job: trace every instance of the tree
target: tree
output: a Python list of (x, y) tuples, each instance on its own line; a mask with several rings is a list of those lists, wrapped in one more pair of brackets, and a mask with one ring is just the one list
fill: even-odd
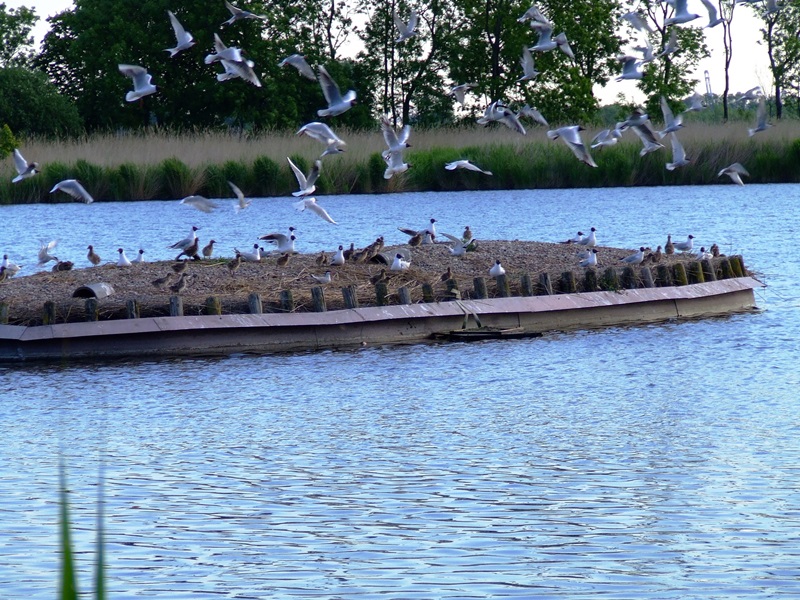
[(51, 83), (43, 73), (17, 67), (0, 69), (0, 115), (16, 135), (72, 136), (81, 134), (84, 128), (76, 107), (70, 100), (59, 93), (57, 88)]
[(723, 118), (726, 122), (729, 117), (729, 105), (728, 101), (730, 89), (729, 71), (732, 58), (733, 43), (731, 26), (736, 4), (736, 0), (719, 0), (719, 17), (722, 18), (723, 34), (725, 86), (722, 97), (723, 111)]
[(797, 3), (785, 3), (779, 10), (771, 12), (765, 10), (760, 13), (765, 25), (760, 30), (767, 48), (770, 70), (773, 77), (776, 118), (781, 119), (783, 115), (783, 91), (789, 86), (791, 74), (795, 72), (800, 58), (800, 39), (796, 36), (800, 26), (800, 8)]
[(7, 9), (5, 3), (0, 3), (0, 67), (24, 66), (28, 64), (32, 54), (31, 49), (34, 40), (30, 33), (32, 29), (38, 20), (34, 10), (23, 6), (16, 9)]

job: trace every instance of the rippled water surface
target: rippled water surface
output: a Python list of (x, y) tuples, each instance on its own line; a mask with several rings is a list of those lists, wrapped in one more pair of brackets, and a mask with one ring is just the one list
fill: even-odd
[(0, 368), (0, 424), (5, 433), (0, 464), (0, 591), (3, 598), (54, 598), (58, 577), (58, 457), (65, 457), (81, 590), (90, 591), (99, 472), (103, 468), (109, 597), (192, 598), (691, 598), (794, 598), (800, 591), (800, 414), (798, 406), (798, 265), (786, 240), (798, 219), (797, 186), (709, 187), (508, 192), (319, 198), (340, 223), (338, 227), (293, 212), (286, 199), (258, 199), (247, 212), (204, 215), (170, 203), (149, 203), (3, 207), (2, 245), (21, 263), (34, 254), (38, 238), (58, 237), (62, 254), (80, 265), (88, 242), (100, 248), (144, 248), (154, 258), (169, 258), (165, 245), (183, 237), (194, 222), (226, 248), (251, 244), (254, 236), (293, 224), (300, 229), (301, 250), (313, 252), (350, 241), (365, 245), (380, 233), (401, 242), (397, 226), (421, 226), (434, 215), (441, 230), (457, 233), (468, 223), (481, 238), (560, 240), (594, 224), (604, 244), (628, 247), (662, 244), (668, 232), (741, 253), (769, 287), (756, 295), (763, 312), (728, 318), (560, 334), (530, 340), (365, 348), (359, 351), (167, 361)]

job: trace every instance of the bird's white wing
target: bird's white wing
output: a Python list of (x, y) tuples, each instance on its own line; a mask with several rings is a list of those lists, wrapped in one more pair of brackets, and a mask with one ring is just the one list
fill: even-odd
[(319, 66), (318, 70), (319, 74), (318, 78), (324, 95), (326, 100), (330, 106), (342, 102), (341, 92), (337, 84), (328, 73), (324, 66)]
[(300, 189), (303, 190), (307, 188), (306, 178), (305, 174), (294, 164), (291, 158), (287, 157), (287, 160), (297, 180)]
[(50, 194), (58, 190), (65, 192), (73, 197), (86, 203), (91, 203), (95, 200), (78, 181), (73, 179), (65, 180), (58, 183), (51, 189)]
[(168, 10), (169, 18), (177, 40), (178, 44), (187, 43), (193, 40), (193, 36), (188, 33), (172, 12)]
[(232, 181), (228, 181), (229, 186), (241, 204), (245, 202), (244, 194)]
[(337, 224), (336, 222), (322, 206), (318, 205), (315, 199), (312, 198), (307, 201), (306, 208), (307, 208), (321, 218), (326, 221), (333, 224)]
[(383, 134), (384, 139), (388, 147), (391, 148), (397, 147), (399, 143), (397, 135), (390, 122), (387, 116), (383, 115), (381, 118), (381, 130)]
[(26, 171), (28, 167), (28, 163), (21, 154), (18, 149), (14, 149), (13, 156), (16, 170), (20, 175)]
[(310, 172), (306, 178), (306, 187), (312, 187), (315, 183), (319, 176), (321, 171), (322, 163), (320, 160), (316, 160)]
[(189, 206), (206, 213), (211, 213), (214, 209), (218, 208), (218, 205), (212, 201), (200, 195), (192, 195), (182, 199), (179, 203)]
[(292, 66), (298, 70), (300, 74), (311, 80), (316, 80), (317, 78), (313, 70), (303, 56), (299, 54), (293, 54), (282, 60), (279, 64), (281, 67), (287, 64)]

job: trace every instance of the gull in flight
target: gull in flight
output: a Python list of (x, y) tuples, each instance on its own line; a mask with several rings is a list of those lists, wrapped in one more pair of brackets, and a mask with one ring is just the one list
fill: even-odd
[(666, 169), (672, 171), (678, 168), (684, 166), (692, 162), (686, 158), (685, 150), (674, 132), (669, 134), (671, 143), (673, 159), (672, 162), (666, 163)]
[(302, 126), (297, 132), (297, 135), (306, 135), (326, 145), (326, 148), (320, 157), (321, 158), (327, 155), (340, 153), (346, 150), (342, 147), (347, 144), (334, 133), (328, 125), (320, 122), (312, 122)]
[(191, 47), (196, 43), (192, 35), (186, 31), (172, 11), (168, 10), (167, 11), (177, 42), (175, 47), (166, 49), (164, 50), (170, 53), (170, 58), (174, 57), (178, 53)]
[(520, 116), (521, 117), (527, 117), (532, 119), (536, 122), (546, 127), (550, 125), (549, 124), (541, 112), (526, 103), (519, 111), (516, 116), (518, 120)]
[(750, 176), (747, 170), (740, 163), (736, 162), (719, 171), (718, 176), (727, 175), (730, 177), (733, 182), (739, 185), (744, 185), (741, 176)]
[(57, 240), (53, 240), (49, 242), (41, 242), (40, 248), (38, 252), (38, 266), (42, 266), (51, 261), (58, 262), (58, 257), (50, 253), (54, 249), (58, 242)]
[(468, 91), (473, 88), (477, 87), (477, 84), (468, 83), (457, 85), (450, 90), (449, 94), (455, 97), (456, 101), (463, 105), (465, 101), (465, 96)]
[(617, 57), (617, 60), (622, 63), (622, 74), (615, 79), (618, 81), (636, 79), (642, 79), (643, 73), (641, 69), (642, 63), (638, 58), (628, 55), (622, 55)]
[(616, 144), (621, 137), (622, 133), (617, 127), (613, 129), (605, 129), (601, 131), (592, 139), (591, 146), (592, 149), (599, 147), (610, 146)]
[(522, 16), (517, 19), (518, 22), (523, 23), (527, 20), (531, 21), (531, 26), (533, 27), (535, 23), (548, 26), (552, 26), (552, 24), (540, 11), (535, 5), (532, 5)]
[(410, 136), (411, 128), (408, 124), (404, 125), (398, 134), (394, 129), (387, 115), (382, 115), (380, 124), (382, 133), (385, 141), (388, 147), (382, 154), (385, 160), (388, 160), (388, 155), (392, 153), (402, 153), (406, 148), (411, 147), (407, 140)]
[(582, 140), (580, 136), (580, 131), (584, 128), (575, 124), (575, 126), (566, 126), (553, 130), (547, 131), (547, 137), (552, 140), (562, 139), (579, 160), (592, 167), (598, 166), (592, 158)]
[(349, 110), (356, 102), (356, 92), (350, 89), (343, 97), (338, 86), (323, 66), (319, 66), (318, 69), (319, 74), (318, 79), (328, 106), (326, 109), (321, 109), (317, 111), (318, 116), (337, 116)]
[(689, 234), (685, 242), (673, 242), (674, 249), (683, 252), (687, 252), (692, 250), (693, 246), (693, 242), (694, 236)]
[(640, 264), (643, 262), (646, 249), (645, 247), (640, 247), (639, 251), (633, 254), (627, 256), (622, 259), (621, 258), (621, 262), (629, 264)]
[(182, 199), (179, 203), (196, 209), (202, 212), (210, 213), (218, 207), (218, 205), (209, 199), (199, 195), (191, 195)]
[(445, 164), (445, 169), (452, 171), (458, 169), (464, 169), (468, 170), (482, 173), (488, 175), (492, 175), (491, 171), (484, 170), (470, 162), (469, 160), (465, 159), (461, 159)]
[(288, 235), (280, 233), (268, 233), (258, 238), (277, 245), (277, 251), (280, 253), (288, 253), (292, 254), (295, 252), (294, 247), (296, 236), (291, 232), (295, 229), (290, 227), (290, 234)]
[(672, 27), (669, 39), (663, 50), (657, 56), (659, 58), (675, 52), (678, 50), (677, 39), (677, 29)]
[(404, 160), (402, 151), (390, 151), (386, 150), (382, 155), (387, 165), (387, 167), (384, 173), (384, 178), (388, 180), (395, 174), (400, 174), (408, 170), (412, 166), (405, 162)]
[(311, 274), (311, 278), (315, 280), (318, 283), (322, 284), (326, 284), (330, 283), (332, 278), (331, 271), (327, 270), (323, 275), (319, 275)]
[(303, 55), (297, 54), (293, 54), (283, 59), (279, 64), (279, 68), (288, 65), (295, 67), (301, 75), (311, 80), (316, 80), (317, 78), (313, 70), (308, 63)]
[(748, 135), (752, 137), (754, 134), (763, 131), (773, 126), (767, 122), (767, 115), (766, 102), (763, 95), (759, 97), (759, 102), (757, 112), (756, 124), (755, 128), (748, 129)]
[(297, 180), (299, 186), (299, 190), (291, 194), (296, 197), (311, 195), (316, 190), (315, 183), (319, 176), (322, 164), (318, 158), (314, 163), (311, 170), (307, 176), (294, 164), (291, 158), (287, 157), (287, 160)]
[(12, 180), (13, 184), (33, 176), (41, 171), (38, 170), (38, 163), (34, 162), (28, 163), (21, 154), (18, 149), (14, 149), (13, 154), (14, 163), (18, 174)]
[(240, 20), (253, 19), (258, 19), (263, 20), (267, 18), (265, 16), (257, 15), (248, 11), (240, 9), (232, 5), (226, 0), (225, 5), (232, 15), (230, 19), (222, 23), (223, 26), (232, 24)]
[(204, 59), (205, 64), (212, 64), (220, 61), (226, 72), (217, 75), (218, 81), (224, 81), (235, 77), (239, 77), (249, 82), (257, 87), (261, 87), (261, 83), (253, 69), (255, 63), (244, 58), (241, 49), (234, 47), (229, 47), (224, 44), (218, 34), (214, 33), (214, 46), (216, 53), (208, 54)]
[(636, 29), (643, 32), (650, 33), (654, 33), (653, 30), (644, 18), (638, 13), (634, 11), (631, 11), (621, 16), (626, 20)]
[(718, 10), (716, 6), (709, 0), (701, 0), (701, 1), (708, 12), (709, 23), (704, 28), (712, 28), (718, 25), (723, 22), (722, 18), (718, 16)]
[(333, 224), (337, 224), (324, 208), (318, 204), (315, 198), (304, 198), (292, 204), (295, 209), (302, 212), (307, 209), (326, 221)]
[(705, 105), (703, 99), (703, 95), (697, 92), (696, 92), (691, 96), (684, 101), (689, 107), (683, 112), (698, 112), (704, 109)]
[(397, 271), (408, 270), (410, 267), (410, 261), (404, 260), (402, 254), (397, 253), (394, 258), (389, 270), (393, 271)]
[(455, 236), (445, 233), (441, 234), (455, 244), (448, 248), (452, 256), (463, 256), (468, 251), (475, 241), (472, 239), (465, 241)]
[(574, 60), (574, 56), (565, 34), (563, 32), (552, 38), (553, 25), (546, 25), (532, 20), (531, 26), (540, 34), (536, 44), (529, 49), (532, 51), (539, 51), (544, 52), (551, 51), (557, 48)]
[(183, 250), (187, 248), (193, 244), (197, 238), (196, 232), (200, 229), (194, 225), (191, 229), (189, 236), (169, 246), (169, 248)]
[(493, 266), (489, 270), (489, 275), (493, 277), (498, 277), (506, 273), (505, 269), (502, 266), (500, 260), (496, 260)]
[(127, 102), (134, 102), (148, 95), (155, 93), (157, 88), (151, 82), (152, 77), (147, 72), (145, 68), (137, 65), (119, 64), (118, 66), (119, 72), (133, 81), (134, 89), (126, 94), (125, 98)]
[(534, 79), (541, 73), (535, 70), (533, 57), (528, 47), (524, 45), (521, 60), (520, 60), (523, 72), (523, 75), (517, 79), (517, 83)]
[(51, 194), (59, 190), (68, 194), (76, 199), (84, 202), (88, 204), (93, 202), (95, 200), (78, 181), (74, 179), (67, 179), (56, 184), (50, 191)]
[(659, 137), (663, 139), (667, 134), (678, 131), (683, 125), (683, 118), (681, 113), (676, 118), (673, 114), (665, 97), (662, 95), (660, 100), (663, 117), (665, 125), (664, 129), (658, 132)]
[(119, 256), (117, 261), (116, 266), (121, 267), (128, 267), (132, 266), (131, 261), (126, 257), (123, 247), (118, 249)]
[(518, 116), (500, 101), (495, 101), (486, 108), (483, 116), (475, 121), (479, 124), (485, 125), (491, 122), (500, 122), (511, 129), (516, 131), (522, 135), (526, 135), (526, 130), (519, 120)]
[(592, 249), (588, 256), (579, 262), (579, 267), (592, 267), (597, 265), (597, 252), (598, 252), (596, 248), (592, 248)]
[(693, 13), (689, 13), (687, 7), (687, 0), (674, 0), (673, 4), (674, 10), (673, 16), (665, 20), (665, 26), (684, 24), (694, 20), (700, 17), (700, 15)]
[(395, 43), (400, 43), (417, 34), (416, 29), (418, 22), (418, 13), (412, 9), (409, 16), (409, 20), (407, 24), (403, 22), (397, 14), (393, 12), (393, 21), (399, 32), (399, 36), (395, 41)]
[(743, 95), (741, 100), (746, 101), (758, 99), (763, 96), (763, 92), (760, 86), (757, 86), (747, 90)]
[(657, 135), (651, 124), (645, 113), (644, 120), (639, 123), (629, 126), (640, 139), (643, 145), (642, 149), (640, 151), (640, 156), (644, 156), (648, 153), (658, 150), (664, 147), (657, 139)]
[(240, 188), (230, 181), (228, 181), (229, 186), (234, 194), (237, 198), (237, 201), (234, 205), (234, 209), (237, 213), (249, 207), (253, 200), (247, 200), (244, 195)]

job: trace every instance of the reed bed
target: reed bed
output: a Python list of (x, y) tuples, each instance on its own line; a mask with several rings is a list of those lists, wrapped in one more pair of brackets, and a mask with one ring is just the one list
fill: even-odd
[[(564, 143), (547, 139), (544, 128), (534, 127), (523, 137), (502, 126), (414, 130), (406, 157), (412, 169), (387, 181), (383, 177), (385, 165), (379, 153), (386, 147), (380, 132), (338, 132), (347, 142), (346, 153), (327, 157), (317, 187), (320, 194), (374, 193), (437, 190), (514, 189), (579, 187), (706, 184), (717, 182), (717, 171), (736, 161), (748, 168), (753, 183), (783, 183), (800, 181), (800, 121), (785, 121), (753, 137), (748, 136), (746, 123), (739, 122), (722, 125), (689, 122), (679, 135), (692, 164), (672, 172), (664, 169), (672, 154), (666, 139), (665, 149), (640, 157), (640, 141), (629, 132), (617, 146), (592, 151), (599, 168), (593, 169), (577, 161)], [(219, 132), (174, 133), (152, 130), (145, 133), (101, 134), (69, 141), (29, 140), (21, 149), (25, 156), (40, 163), (43, 173), (14, 185), (10, 182), (15, 172), (10, 158), (0, 165), (0, 204), (73, 201), (64, 194), (49, 194), (54, 183), (71, 177), (80, 180), (97, 200), (175, 199), (195, 194), (218, 198), (232, 196), (226, 181), (234, 181), (248, 196), (282, 196), (297, 188), (285, 157), (289, 156), (305, 170), (323, 149), (318, 142), (291, 132), (268, 132), (254, 136)], [(443, 167), (446, 162), (465, 157), (493, 172), (493, 177), (471, 172), (447, 172)], [(583, 132), (587, 144), (595, 131)]]

